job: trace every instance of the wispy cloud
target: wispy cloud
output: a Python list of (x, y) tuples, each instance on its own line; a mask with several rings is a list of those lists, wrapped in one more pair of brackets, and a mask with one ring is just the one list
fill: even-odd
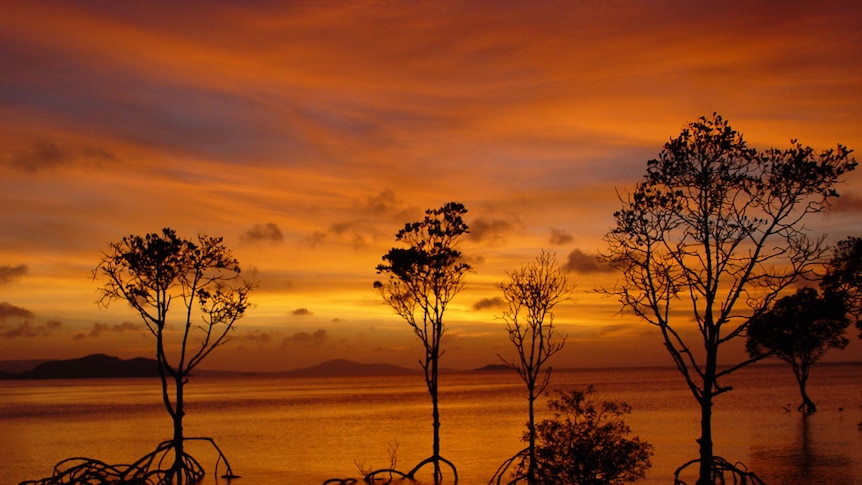
[(242, 240), (248, 242), (256, 242), (261, 241), (265, 242), (278, 243), (284, 240), (284, 236), (278, 225), (272, 222), (262, 224), (256, 224), (245, 232), (241, 237)]
[(558, 246), (563, 245), (569, 243), (574, 239), (572, 235), (566, 231), (562, 229), (555, 228), (551, 228), (551, 233), (548, 242), (552, 245)]
[(563, 267), (568, 271), (585, 274), (596, 273), (610, 273), (616, 271), (613, 267), (606, 263), (601, 262), (596, 255), (587, 253), (579, 249), (573, 249), (569, 254)]
[(472, 310), (484, 310), (488, 309), (501, 308), (505, 307), (505, 300), (501, 297), (493, 297), (491, 298), (484, 298), (477, 301), (472, 305)]
[(116, 324), (111, 324), (95, 322), (93, 326), (86, 336), (90, 338), (97, 338), (107, 333), (120, 334), (130, 332), (141, 332), (143, 329), (143, 325), (127, 321)]
[(0, 320), (5, 320), (11, 318), (24, 318), (28, 319), (34, 316), (33, 312), (27, 309), (20, 307), (14, 305), (7, 302), (0, 302)]
[(16, 338), (27, 338), (46, 337), (58, 331), (62, 328), (62, 322), (55, 320), (51, 320), (41, 324), (36, 324), (28, 319), (13, 326), (0, 324), (0, 337), (9, 339)]
[(512, 220), (498, 219), (489, 220), (484, 218), (478, 218), (469, 222), (469, 237), (473, 242), (495, 246), (504, 244), (508, 236), (515, 232), (521, 225), (517, 222)]
[(312, 333), (303, 331), (297, 332), (287, 337), (282, 340), (282, 345), (289, 347), (294, 346), (304, 347), (317, 346), (321, 345), (329, 339), (328, 332), (324, 329), (319, 329)]
[(0, 285), (4, 285), (21, 278), (27, 273), (28, 269), (27, 265), (22, 264), (15, 266), (7, 266), (9, 265), (0, 266)]
[(36, 140), (28, 148), (6, 155), (7, 163), (10, 167), (27, 173), (34, 174), (66, 166), (83, 166), (87, 167), (98, 166), (106, 162), (116, 162), (116, 157), (104, 149), (93, 147), (85, 147), (81, 149), (62, 147), (54, 142), (43, 140)]

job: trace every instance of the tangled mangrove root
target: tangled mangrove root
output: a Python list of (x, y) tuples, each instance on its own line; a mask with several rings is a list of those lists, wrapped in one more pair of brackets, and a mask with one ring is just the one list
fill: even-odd
[[(110, 465), (96, 459), (76, 457), (63, 460), (56, 465), (51, 476), (43, 479), (21, 482), (20, 485), (169, 485), (175, 483), (194, 484), (200, 481), (205, 474), (204, 469), (194, 457), (184, 452), (179, 468), (174, 466), (175, 448), (173, 440), (161, 442), (153, 451), (145, 455), (132, 464)], [(228, 481), (239, 477), (233, 473), (227, 459), (212, 438), (200, 437), (198, 438), (186, 438), (182, 441), (208, 441), (218, 453), (218, 459), (215, 466), (215, 473), (218, 474), (219, 464), (223, 461), (227, 470), (221, 477)]]
[[(458, 476), (456, 467), (452, 462), (440, 456), (432, 456), (422, 461), (415, 466), (410, 471), (406, 473), (390, 468), (381, 469), (370, 472), (366, 474), (363, 480), (369, 484), (375, 484), (379, 483), (384, 485), (389, 484), (397, 477), (414, 481), (416, 480), (416, 474), (427, 465), (435, 465), (435, 471), (440, 468), (440, 463), (446, 464), (451, 471), (453, 476), (453, 484), (458, 484)], [(440, 476), (436, 477), (435, 483), (442, 483), (442, 477), (443, 473), (440, 469)]]
[[(716, 456), (713, 460), (713, 468), (712, 483), (716, 485), (766, 485), (763, 481), (752, 472), (748, 471), (744, 464), (740, 463), (732, 464), (723, 458)], [(677, 468), (674, 475), (674, 485), (688, 485), (678, 477), (684, 470), (692, 465), (700, 463), (701, 459), (694, 459)]]
[(529, 477), (524, 472), (527, 468), (526, 464), (529, 459), (529, 449), (525, 448), (503, 462), (489, 481), (487, 485), (515, 485), (522, 482), (525, 484)]

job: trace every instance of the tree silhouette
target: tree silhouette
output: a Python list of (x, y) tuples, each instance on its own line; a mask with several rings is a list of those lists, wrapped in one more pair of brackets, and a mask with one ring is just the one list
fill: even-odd
[[(721, 346), (745, 334), (749, 316), (769, 305), (783, 290), (808, 272), (824, 251), (822, 238), (810, 239), (803, 223), (806, 217), (822, 211), (830, 198), (838, 196), (835, 188), (843, 174), (855, 168), (856, 162), (844, 146), (819, 153), (794, 141), (789, 149), (760, 152), (747, 146), (742, 136), (716, 113), (711, 118), (703, 117), (685, 127), (679, 136), (666, 143), (658, 158), (647, 162), (647, 174), (614, 215), (617, 225), (607, 234), (608, 249), (602, 258), (619, 269), (623, 281), (613, 288), (599, 291), (618, 297), (622, 307), (660, 330), (664, 345), (701, 409), (698, 485), (713, 484), (714, 457), (711, 416), (714, 397), (731, 389), (720, 384), (722, 378), (756, 359), (751, 358), (723, 368), (718, 367)], [(687, 330), (693, 325), (697, 331), (693, 342)]]
[(748, 323), (746, 348), (751, 356), (773, 355), (790, 364), (799, 386), (802, 402), (798, 409), (806, 414), (816, 412), (816, 406), (806, 392), (806, 385), (811, 368), (827, 350), (833, 348), (844, 349), (850, 341), (845, 337), (846, 330), (850, 323), (843, 298), (839, 295), (830, 293), (820, 296), (816, 289), (807, 287), (800, 289), (792, 295), (777, 300), (771, 308), (753, 315)]
[(553, 308), (570, 297), (573, 287), (567, 280), (566, 272), (558, 266), (555, 256), (550, 251), (542, 250), (535, 261), (507, 274), (507, 279), (499, 284), (508, 308), (503, 314), (508, 335), (517, 352), (517, 360), (511, 361), (501, 358), (517, 372), (527, 387), (528, 409), (527, 437), (528, 446), (526, 451), (527, 465), (527, 483), (536, 483), (536, 457), (535, 400), (547, 389), (552, 368), (546, 365), (549, 359), (563, 348), (566, 337), (559, 337), (555, 331)]
[[(101, 288), (100, 304), (106, 307), (115, 300), (125, 301), (140, 315), (147, 329), (155, 337), (157, 358), (162, 387), (162, 398), (173, 424), (173, 437), (168, 446), (160, 445), (163, 453), (172, 448), (173, 458), (160, 483), (196, 483), (204, 472), (184, 450), (183, 419), (185, 415), (184, 390), (193, 369), (217, 347), (225, 343), (229, 332), (249, 306), (248, 297), (253, 285), (241, 278), (240, 265), (220, 238), (198, 235), (195, 240), (181, 239), (172, 229), (166, 228), (160, 233), (153, 233), (142, 236), (132, 235), (109, 245), (94, 273), (94, 277), (107, 280)], [(171, 312), (173, 305), (179, 305), (178, 312)]]
[(847, 307), (849, 315), (855, 319), (856, 326), (859, 331), (859, 338), (862, 338), (862, 238), (856, 237), (849, 237), (846, 239), (838, 242), (834, 250), (832, 258), (827, 265), (826, 272), (821, 281), (821, 287), (824, 292), (841, 295)]
[(440, 455), (440, 420), (438, 404), (438, 363), (443, 351), (440, 343), (446, 329), (443, 318), (448, 304), (463, 287), (463, 277), (470, 268), (469, 264), (463, 262), (461, 252), (456, 248), (463, 236), (469, 232), (468, 225), (461, 219), (467, 211), (461, 203), (450, 202), (438, 209), (426, 210), (424, 219), (418, 222), (408, 223), (395, 236), (398, 242), (405, 244), (407, 248), (392, 248), (382, 258), (384, 262), (376, 267), (378, 274), (389, 275), (385, 281), (375, 281), (374, 286), (389, 306), (408, 323), (423, 344), (425, 352), (424, 360), (420, 361), (432, 403), (433, 435), (433, 455), (417, 465), (406, 475), (412, 479), (420, 468), (429, 463), (434, 465), (434, 482), (439, 484), (442, 479), (441, 462), (445, 463), (452, 469), (457, 482), (457, 472), (454, 465)]
[(631, 413), (631, 407), (626, 403), (610, 400), (595, 403), (589, 398), (595, 389), (591, 385), (584, 391), (558, 392), (557, 397), (549, 400), (548, 406), (554, 413), (553, 418), (544, 420), (537, 425), (538, 439), (537, 450), (538, 468), (538, 479), (534, 483), (546, 485), (616, 485), (641, 479), (651, 465), (652, 446), (636, 437), (628, 438), (631, 431), (623, 418)]

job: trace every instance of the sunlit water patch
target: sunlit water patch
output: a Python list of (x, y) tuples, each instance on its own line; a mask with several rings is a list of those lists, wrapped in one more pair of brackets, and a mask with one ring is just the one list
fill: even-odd
[[(431, 408), (422, 378), (417, 376), (312, 379), (268, 376), (224, 377), (195, 376), (187, 387), (186, 436), (212, 436), (226, 454), (242, 485), (317, 484), (330, 477), (360, 477), (360, 471), (389, 466), (394, 458), (399, 469), (408, 469), (431, 454)], [(798, 390), (789, 368), (777, 364), (746, 369), (726, 381), (736, 389), (716, 399), (714, 419), (715, 452), (732, 462), (743, 462), (770, 485), (862, 484), (862, 429), (862, 365), (819, 365), (814, 369), (809, 390), (820, 410), (808, 419), (785, 407), (798, 405)], [(74, 456), (85, 456), (111, 463), (128, 463), (148, 452), (171, 434), (170, 420), (162, 406), (158, 381), (150, 379), (120, 380), (0, 381), (0, 455), (5, 466), (0, 485), (48, 476), (55, 462)], [(524, 446), (520, 441), (527, 417), (524, 388), (515, 375), (504, 373), (459, 373), (441, 375), (442, 454), (458, 466), (462, 485), (486, 484), (499, 464)], [(675, 369), (644, 369), (583, 370), (554, 373), (551, 387), (562, 389), (596, 386), (596, 397), (627, 401), (634, 410), (627, 420), (636, 435), (654, 445), (653, 465), (644, 485), (668, 484), (676, 467), (697, 455), (699, 410)], [(203, 443), (193, 445), (192, 451), (207, 467), (212, 465), (217, 455)], [(539, 404), (540, 418), (546, 417), (543, 398)], [(218, 481), (210, 473), (205, 482), (211, 485)]]

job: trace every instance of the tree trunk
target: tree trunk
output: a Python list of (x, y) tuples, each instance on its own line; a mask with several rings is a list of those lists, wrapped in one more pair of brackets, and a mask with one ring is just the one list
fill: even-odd
[(172, 468), (176, 481), (177, 485), (182, 485), (184, 475), (183, 471), (184, 445), (183, 422), (184, 412), (183, 399), (184, 381), (182, 375), (178, 373), (175, 377), (176, 395), (175, 411), (172, 416), (173, 418), (173, 442), (175, 454), (174, 462)]
[(712, 471), (714, 459), (714, 455), (711, 424), (711, 417), (712, 397), (711, 392), (705, 393), (703, 398), (700, 403), (701, 409), (701, 435), (698, 440), (700, 461), (699, 476), (696, 485), (713, 485), (712, 478)]
[(431, 363), (431, 382), (429, 382), (429, 390), (431, 395), (432, 403), (433, 435), (433, 445), (432, 454), (434, 461), (434, 484), (437, 485), (442, 481), (442, 475), (440, 467), (440, 417), (438, 403), (438, 362), (439, 354), (432, 356)]
[(703, 379), (702, 395), (697, 398), (701, 408), (701, 436), (697, 441), (699, 445), (699, 456), (700, 460), (699, 475), (696, 485), (713, 485), (712, 475), (714, 463), (714, 455), (711, 420), (713, 399), (715, 386), (717, 367), (717, 344), (707, 346), (706, 364)]
[(807, 376), (797, 374), (797, 379), (799, 386), (802, 402), (797, 409), (805, 414), (810, 414), (816, 412), (816, 405), (810, 398), (807, 394), (806, 387), (807, 380)]
[(528, 466), (528, 484), (533, 485), (537, 483), (536, 445), (536, 436), (535, 419), (534, 404), (536, 399), (534, 387), (528, 385), (528, 415), (529, 419), (528, 424), (528, 437), (529, 441), (528, 448), (529, 461)]

